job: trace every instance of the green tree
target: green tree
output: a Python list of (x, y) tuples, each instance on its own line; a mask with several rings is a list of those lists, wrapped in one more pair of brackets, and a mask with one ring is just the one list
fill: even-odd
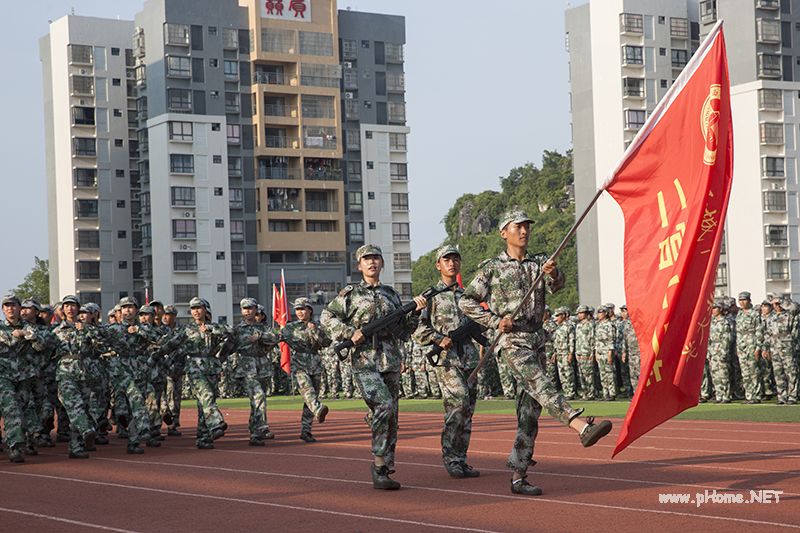
[(27, 274), (23, 281), (13, 292), (22, 300), (31, 298), (43, 304), (50, 303), (49, 290), (49, 260), (34, 257), (34, 268)]
[[(459, 245), (462, 256), (462, 276), (465, 284), (470, 281), (481, 262), (500, 253), (506, 247), (497, 230), (500, 218), (507, 209), (518, 207), (523, 209), (533, 218), (529, 248), (530, 254), (548, 254), (553, 252), (574, 221), (574, 202), (571, 195), (573, 180), (571, 151), (564, 155), (554, 151), (544, 151), (540, 168), (531, 163), (512, 169), (507, 176), (499, 179), (501, 191), (488, 190), (477, 194), (465, 194), (458, 198), (443, 220), (447, 235), (445, 242)], [(577, 306), (577, 257), (573, 239), (558, 258), (559, 267), (565, 274), (567, 281), (565, 288), (547, 299), (551, 307), (563, 305)], [(412, 273), (415, 294), (437, 282), (438, 274), (433, 263), (436, 250), (432, 250), (414, 261)]]

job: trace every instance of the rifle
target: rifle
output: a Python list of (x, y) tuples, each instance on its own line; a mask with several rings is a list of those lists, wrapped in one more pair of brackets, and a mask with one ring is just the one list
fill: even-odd
[[(489, 346), (490, 342), (483, 334), (487, 329), (469, 318), (466, 323), (453, 330), (446, 335), (453, 343), (460, 357), (463, 353), (463, 348), (464, 342), (471, 338), (482, 346), (485, 347)], [(441, 354), (444, 350), (442, 347), (435, 343), (431, 345), (431, 350), (425, 355), (431, 365), (438, 366)]]
[[(385, 316), (374, 319), (360, 328), (365, 338), (369, 337), (373, 337), (382, 331), (396, 324), (402, 317), (416, 309), (416, 303), (413, 301), (406, 303), (400, 308), (393, 311)], [(334, 350), (340, 360), (345, 360), (347, 356), (342, 356), (341, 351), (356, 346), (350, 338), (334, 346)], [(456, 283), (450, 285), (440, 289), (431, 287), (422, 293), (422, 296), (428, 299), (433, 297), (452, 288)]]

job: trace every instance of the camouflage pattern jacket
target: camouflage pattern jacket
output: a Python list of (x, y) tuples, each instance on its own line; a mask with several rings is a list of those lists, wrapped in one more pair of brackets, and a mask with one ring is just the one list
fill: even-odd
[(709, 334), (709, 345), (708, 350), (709, 356), (726, 359), (729, 353), (732, 340), (732, 334), (729, 320), (725, 317), (720, 315), (712, 318)]
[(569, 320), (566, 320), (560, 324), (557, 324), (553, 336), (553, 342), (554, 354), (559, 358), (568, 356), (575, 353), (575, 329), (573, 325)]
[(222, 368), (221, 359), (225, 358), (233, 350), (235, 342), (233, 330), (224, 325), (208, 322), (203, 324), (205, 331), (201, 331), (201, 325), (193, 322), (183, 327), (181, 334), (173, 338), (169, 344), (180, 344), (182, 352), (186, 355), (186, 373), (189, 377), (202, 375), (210, 377), (218, 376)]
[[(243, 320), (234, 328), (235, 344), (235, 354), (230, 358), (233, 362), (232, 372), (234, 377), (239, 378), (251, 377), (266, 378), (274, 375), (273, 358), (276, 347), (279, 341), (279, 334), (263, 323), (255, 322), (249, 324)], [(254, 335), (259, 336), (256, 341), (251, 340)]]
[(630, 319), (626, 319), (622, 321), (623, 323), (623, 353), (627, 355), (631, 355), (640, 356), (640, 350), (637, 337), (634, 328)]
[[(36, 377), (41, 369), (40, 359), (38, 354), (46, 349), (49, 344), (46, 332), (34, 325), (21, 320), (16, 324), (0, 323), (0, 375), (10, 379), (19, 381)], [(14, 330), (21, 330), (25, 333), (23, 337), (18, 338), (13, 335)]]
[(793, 348), (794, 331), (795, 327), (794, 318), (787, 310), (780, 313), (774, 312), (769, 315), (766, 325), (766, 334), (768, 346), (768, 350), (773, 353), (779, 353), (783, 354), (790, 353)]
[[(330, 339), (340, 342), (350, 339), (356, 330), (373, 320), (384, 316), (401, 307), (402, 303), (398, 293), (390, 286), (382, 284), (371, 286), (363, 280), (359, 283), (346, 286), (321, 314), (321, 325)], [(392, 330), (375, 336), (350, 351), (353, 371), (399, 372), (403, 353), (403, 342), (408, 339), (418, 325), (419, 314), (413, 312), (403, 316)]]
[(545, 347), (545, 356), (549, 359), (553, 356), (554, 352), (554, 346), (553, 337), (555, 332), (558, 327), (554, 319), (550, 319), (545, 321), (543, 325), (543, 329), (546, 334)]
[(588, 358), (594, 355), (595, 345), (595, 322), (588, 318), (579, 322), (575, 327), (575, 352), (577, 357), (584, 358)]
[(602, 357), (607, 360), (608, 354), (610, 352), (614, 352), (616, 345), (616, 330), (615, 323), (609, 319), (605, 319), (596, 321), (594, 333), (594, 349), (598, 358)]
[[(438, 294), (428, 301), (428, 307), (423, 313), (420, 323), (413, 336), (415, 343), (425, 347), (424, 354), (428, 353), (430, 345), (440, 343), (448, 333), (463, 325), (469, 320), (459, 308), (458, 304), (465, 290), (457, 287), (452, 290)], [(438, 366), (451, 366), (463, 369), (471, 369), (478, 365), (479, 353), (474, 341), (467, 339), (459, 346), (454, 346), (446, 353), (440, 354)], [(440, 280), (436, 286), (437, 290), (446, 287), (445, 283)]]
[(280, 339), (288, 344), (291, 350), (291, 371), (302, 370), (312, 375), (322, 374), (322, 361), (320, 353), (321, 349), (331, 345), (331, 341), (317, 321), (309, 323), (298, 320), (285, 324), (280, 333)]
[(741, 309), (736, 316), (736, 342), (738, 350), (750, 356), (754, 356), (755, 350), (761, 350), (764, 343), (764, 326), (760, 318), (758, 310), (751, 307), (749, 310)]
[[(529, 254), (520, 261), (512, 258), (504, 251), (498, 257), (486, 260), (480, 264), (474, 278), (465, 291), (459, 302), (459, 307), (466, 315), (485, 327), (496, 330), (502, 318), (512, 315), (520, 305), (525, 294), (539, 273), (539, 266)], [(545, 290), (552, 293), (561, 289), (564, 284), (564, 278), (560, 271), (554, 270), (554, 276), (546, 275), (516, 317), (511, 333), (503, 335), (498, 345), (500, 349), (527, 348), (542, 348), (546, 339), (542, 329), (545, 300)], [(481, 302), (488, 303), (488, 310), (482, 307)]]

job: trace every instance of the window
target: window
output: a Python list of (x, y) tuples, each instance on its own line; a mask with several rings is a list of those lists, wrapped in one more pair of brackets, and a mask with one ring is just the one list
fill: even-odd
[(787, 210), (786, 193), (785, 191), (772, 190), (772, 191), (764, 191), (764, 210), (768, 212), (784, 212)]
[(192, 187), (187, 187), (173, 186), (171, 189), (171, 206), (195, 206), (196, 202), (195, 195), (195, 189)]
[(789, 260), (767, 260), (767, 271), (766, 276), (768, 280), (786, 280), (790, 279), (789, 272)]
[(189, 154), (170, 154), (170, 173), (190, 174), (194, 174), (194, 162), (193, 155)]
[(76, 107), (78, 106), (72, 108), (72, 123), (78, 126), (94, 126), (94, 107)]
[(239, 301), (247, 296), (247, 289), (248, 287), (246, 283), (242, 284), (238, 283), (234, 283), (232, 286), (232, 296), (235, 301)]
[(207, 30), (209, 36), (216, 36), (217, 34), (217, 27), (215, 26), (208, 26)]
[(100, 249), (100, 234), (99, 230), (77, 230), (77, 247), (81, 250), (85, 250)]
[(683, 68), (687, 64), (688, 60), (688, 54), (686, 50), (676, 49), (672, 49), (671, 54), (672, 66), (676, 68)]
[(364, 227), (363, 222), (349, 222), (349, 228), (350, 238), (352, 242), (364, 242)]
[(389, 133), (389, 144), (390, 150), (407, 151), (407, 135), (404, 133)]
[(90, 76), (82, 76), (72, 75), (71, 78), (72, 88), (72, 92), (76, 94), (89, 95), (94, 95), (94, 78)]
[(268, 221), (268, 231), (273, 232), (288, 232), (293, 231), (292, 227), (290, 222), (286, 221)]
[(302, 96), (302, 114), (304, 118), (334, 118), (335, 116), (334, 98), (329, 96), (307, 95)]
[(88, 64), (92, 64), (93, 54), (92, 55), (93, 50), (91, 46), (71, 44), (72, 45), (68, 45), (69, 59), (71, 63)]
[(366, 164), (366, 168), (369, 170), (374, 170), (374, 162), (372, 161), (367, 161)]
[(234, 28), (223, 28), (223, 48), (228, 49), (238, 49), (239, 45), (238, 30)]
[(197, 252), (173, 252), (173, 271), (197, 271)]
[(188, 46), (190, 42), (190, 29), (189, 25), (168, 23), (165, 26), (165, 44), (169, 45)]
[(243, 189), (239, 188), (229, 188), (229, 207), (233, 209), (242, 209), (244, 206), (244, 200)]
[(392, 236), (393, 240), (410, 240), (410, 223), (392, 223)]
[(212, 159), (213, 164), (221, 164), (222, 162), (222, 156), (220, 155), (214, 155), (213, 154)]
[(784, 128), (782, 123), (760, 123), (760, 144), (774, 144), (779, 145), (784, 144)]
[(665, 16), (658, 16), (658, 23), (661, 24), (665, 24)]
[(117, 87), (121, 86), (121, 79), (119, 78), (112, 78), (112, 86), (117, 86)]
[(404, 102), (388, 102), (387, 106), (388, 112), (388, 120), (391, 122), (397, 122), (404, 123), (406, 119), (406, 111)]
[(407, 163), (390, 163), (390, 179), (395, 180), (401, 180), (406, 181), (408, 178)]
[(77, 137), (73, 139), (74, 156), (94, 157), (97, 155), (96, 144), (96, 140), (93, 138), (87, 138)]
[(188, 303), (193, 297), (198, 296), (198, 285), (194, 284), (175, 284), (173, 287), (173, 299), (175, 303)]
[(630, 33), (643, 33), (643, 18), (641, 14), (622, 13), (620, 16), (620, 31)]
[(369, 229), (371, 230), (375, 230), (377, 226), (376, 222), (369, 222)]
[(238, 114), (240, 110), (240, 94), (233, 92), (225, 92), (225, 112), (228, 113)]
[(229, 144), (236, 145), (241, 144), (241, 125), (237, 124), (226, 124), (227, 143)]
[(128, 265), (127, 261), (118, 261), (118, 269), (122, 270), (126, 270)]
[(336, 221), (307, 221), (306, 226), (306, 231), (311, 232), (332, 232), (336, 231)]
[(782, 77), (782, 56), (775, 54), (758, 54), (758, 73), (761, 78), (778, 78)]
[(394, 268), (397, 272), (397, 270), (411, 270), (411, 254), (403, 252), (401, 253), (394, 253)]
[(125, 170), (123, 169), (116, 169), (115, 172), (116, 177), (120, 178), (124, 178), (125, 176)]
[(120, 54), (120, 48), (112, 47), (111, 50), (111, 55), (114, 56), (119, 56)]
[(645, 89), (644, 80), (640, 78), (623, 77), (623, 96), (626, 97), (643, 98), (645, 95)]
[(237, 61), (224, 60), (224, 76), (227, 81), (238, 81), (239, 77), (239, 65)]
[(361, 180), (361, 165), (360, 161), (347, 161), (346, 164), (348, 179), (351, 180), (357, 181)]
[(114, 143), (115, 147), (123, 147), (123, 140), (121, 139), (114, 139)]
[(332, 34), (315, 32), (299, 31), (299, 53), (307, 55), (328, 56), (333, 56), (333, 38)]
[(126, 204), (125, 200), (117, 200), (116, 203), (116, 207), (119, 208), (125, 208), (125, 204)]
[(665, 89), (668, 88), (668, 80), (664, 79), (661, 79), (660, 82), (660, 87)]
[(373, 137), (373, 132), (369, 130), (365, 131), (365, 138), (368, 139), (372, 139)]
[(373, 192), (367, 192), (368, 200), (374, 200), (375, 198), (375, 193)]
[(261, 46), (263, 52), (268, 52), (286, 54), (291, 54), (296, 53), (296, 34), (294, 30), (271, 28), (263, 28), (261, 34)]
[(728, 282), (728, 278), (727, 263), (720, 263), (718, 266), (715, 281), (715, 285), (719, 287), (727, 287)]
[(118, 230), (117, 234), (117, 238), (120, 239), (126, 239), (127, 237), (127, 231), (125, 230)]
[(385, 61), (388, 63), (402, 63), (404, 58), (403, 48), (403, 44), (384, 43), (385, 55)]
[(781, 89), (759, 89), (758, 93), (759, 95), (759, 108), (763, 110), (783, 110), (783, 100), (782, 95), (783, 93)]
[(357, 41), (350, 39), (342, 39), (342, 57), (346, 60), (350, 60), (357, 59)]
[(352, 151), (360, 151), (360, 131), (356, 129), (346, 129), (345, 132), (345, 138), (347, 150)]
[(220, 123), (212, 123), (212, 128), (211, 126), (212, 131), (220, 131), (220, 127), (221, 127)]
[(768, 177), (785, 177), (785, 161), (784, 157), (762, 157), (762, 175)]
[(361, 40), (361, 47), (364, 48), (370, 48), (370, 44), (369, 40)]
[(168, 110), (176, 112), (191, 112), (192, 106), (192, 94), (190, 90), (186, 89), (179, 89), (172, 88), (167, 89), (168, 101)]
[(97, 169), (81, 168), (77, 168), (73, 170), (74, 184), (75, 187), (97, 187)]
[(100, 261), (77, 261), (77, 276), (79, 281), (88, 280), (100, 280)]
[(172, 219), (172, 237), (176, 239), (196, 239), (197, 235), (196, 228), (196, 221), (193, 219)]
[(409, 299), (413, 297), (413, 288), (411, 283), (395, 283), (395, 288), (401, 298), (405, 299)]
[[(231, 252), (231, 263), (232, 271), (236, 272), (240, 272), (245, 270), (245, 256), (244, 252)], [(223, 254), (223, 260), (224, 258), (224, 251)]]
[(670, 33), (672, 37), (683, 38), (689, 38), (689, 20), (685, 18), (680, 18), (670, 17)]
[(211, 99), (219, 99), (219, 91), (215, 90), (211, 90), (209, 94)]
[(361, 191), (348, 191), (348, 204), (350, 211), (363, 211), (363, 195)]
[(237, 156), (228, 156), (228, 175), (231, 177), (237, 177), (242, 175), (242, 158)]
[(659, 55), (662, 56), (666, 56), (666, 48), (661, 47), (660, 49), (659, 47)]
[(404, 211), (408, 211), (409, 207), (408, 198), (408, 193), (391, 193), (391, 202), (392, 210)]
[(786, 225), (765, 225), (765, 244), (768, 246), (788, 246), (788, 229)]
[(218, 66), (218, 59), (214, 58), (210, 58), (209, 61), (209, 67), (213, 68), (217, 68)]
[(215, 227), (218, 228), (223, 228), (225, 227), (224, 220), (225, 219), (215, 219)]
[(217, 292), (219, 292), (223, 293), (227, 291), (226, 284), (222, 283), (223, 284), (217, 284)]
[(217, 196), (222, 196), (223, 194), (223, 188), (221, 187), (215, 187), (214, 190), (214, 195)]
[(625, 128), (628, 129), (636, 130), (640, 128), (644, 125), (646, 118), (646, 111), (642, 110), (638, 110), (626, 109), (624, 112), (625, 118)]
[(173, 121), (169, 121), (169, 139), (175, 141), (193, 141), (193, 122)]
[(643, 65), (643, 47), (639, 46), (626, 45), (622, 47), (622, 53), (623, 65)]
[(113, 110), (113, 117), (117, 118), (121, 118), (123, 115), (121, 110), (116, 108), (114, 109)]

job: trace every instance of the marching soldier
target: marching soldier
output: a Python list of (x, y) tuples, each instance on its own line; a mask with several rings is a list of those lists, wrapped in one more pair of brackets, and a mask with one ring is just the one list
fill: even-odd
[(304, 400), (303, 410), (301, 420), (301, 430), (300, 439), (308, 443), (317, 442), (310, 431), (314, 420), (320, 423), (324, 422), (329, 409), (326, 405), (320, 403), (318, 395), (322, 378), (322, 363), (320, 353), (321, 349), (330, 345), (331, 341), (317, 322), (313, 320), (313, 308), (308, 298), (301, 297), (295, 300), (293, 305), (297, 320), (288, 323), (281, 331), (280, 336), (292, 349), (291, 366), (298, 384), (298, 389)]
[[(472, 419), (477, 397), (477, 382), (468, 383), (468, 378), (478, 363), (480, 357), (472, 338), (455, 342), (447, 335), (469, 321), (457, 305), (464, 291), (456, 285), (452, 290), (440, 293), (429, 300), (423, 319), (414, 335), (414, 339), (425, 354), (434, 343), (443, 349), (435, 366), (436, 378), (440, 385), (444, 402), (445, 417), (441, 438), (443, 463), (450, 476), (457, 478), (467, 478), (478, 477), (480, 473), (467, 463), (467, 453), (471, 435)], [(440, 280), (436, 288), (441, 289), (454, 284), (461, 269), (461, 254), (456, 246), (446, 245), (437, 250), (435, 267), (440, 273)]]
[[(185, 365), (185, 354), (181, 346), (168, 353), (161, 355), (165, 358), (164, 365), (166, 369), (164, 395), (162, 399), (162, 406), (163, 418), (168, 427), (167, 436), (181, 436), (180, 427), (180, 420), (183, 380)], [(168, 345), (172, 338), (180, 335), (181, 329), (177, 327), (177, 311), (174, 306), (170, 305), (164, 307), (162, 319), (160, 346)]]
[(371, 468), (373, 488), (396, 491), (401, 485), (388, 475), (393, 471), (395, 450), (397, 438), (398, 402), (402, 343), (417, 327), (419, 312), (426, 307), (426, 300), (421, 295), (415, 298), (416, 312), (403, 316), (397, 326), (368, 338), (364, 337), (361, 327), (380, 317), (400, 308), (402, 304), (399, 296), (393, 288), (380, 282), (380, 273), (384, 264), (381, 248), (373, 245), (365, 245), (356, 250), (356, 258), (363, 280), (359, 283), (346, 286), (322, 313), (321, 322), (330, 338), (340, 341), (350, 339), (356, 347), (351, 352), (354, 378), (371, 412), (372, 448), (374, 463)]
[[(533, 448), (538, 429), (538, 419), (543, 407), (555, 418), (578, 433), (583, 446), (592, 446), (612, 429), (609, 420), (594, 425), (594, 418), (580, 419), (581, 409), (574, 409), (548, 380), (544, 369), (542, 321), (545, 291), (555, 292), (564, 286), (564, 277), (551, 259), (541, 266), (527, 253), (531, 219), (523, 211), (513, 210), (504, 215), (499, 227), (502, 238), (506, 241), (506, 250), (497, 257), (483, 262), (459, 302), (459, 306), (466, 315), (480, 324), (504, 334), (498, 344), (498, 354), (508, 365), (518, 383), (519, 397), (517, 401), (517, 435), (507, 465), (513, 472), (511, 483), (511, 493), (536, 496), (542, 494), (542, 489), (526, 482), (528, 467), (533, 464)], [(541, 269), (544, 275), (543, 282), (533, 287), (533, 295), (523, 304), (523, 296)], [(517, 317), (513, 321), (510, 315), (519, 310)], [(481, 307), (482, 302), (488, 303), (488, 310)]]
[(278, 343), (278, 338), (267, 325), (256, 321), (258, 303), (252, 298), (243, 298), (240, 303), (242, 320), (234, 329), (237, 342), (238, 364), (237, 371), (243, 380), (245, 390), (250, 401), (249, 429), (251, 446), (264, 446), (266, 439), (275, 437), (270, 430), (267, 415), (267, 398), (269, 394), (274, 370), (271, 355), (273, 350)]

